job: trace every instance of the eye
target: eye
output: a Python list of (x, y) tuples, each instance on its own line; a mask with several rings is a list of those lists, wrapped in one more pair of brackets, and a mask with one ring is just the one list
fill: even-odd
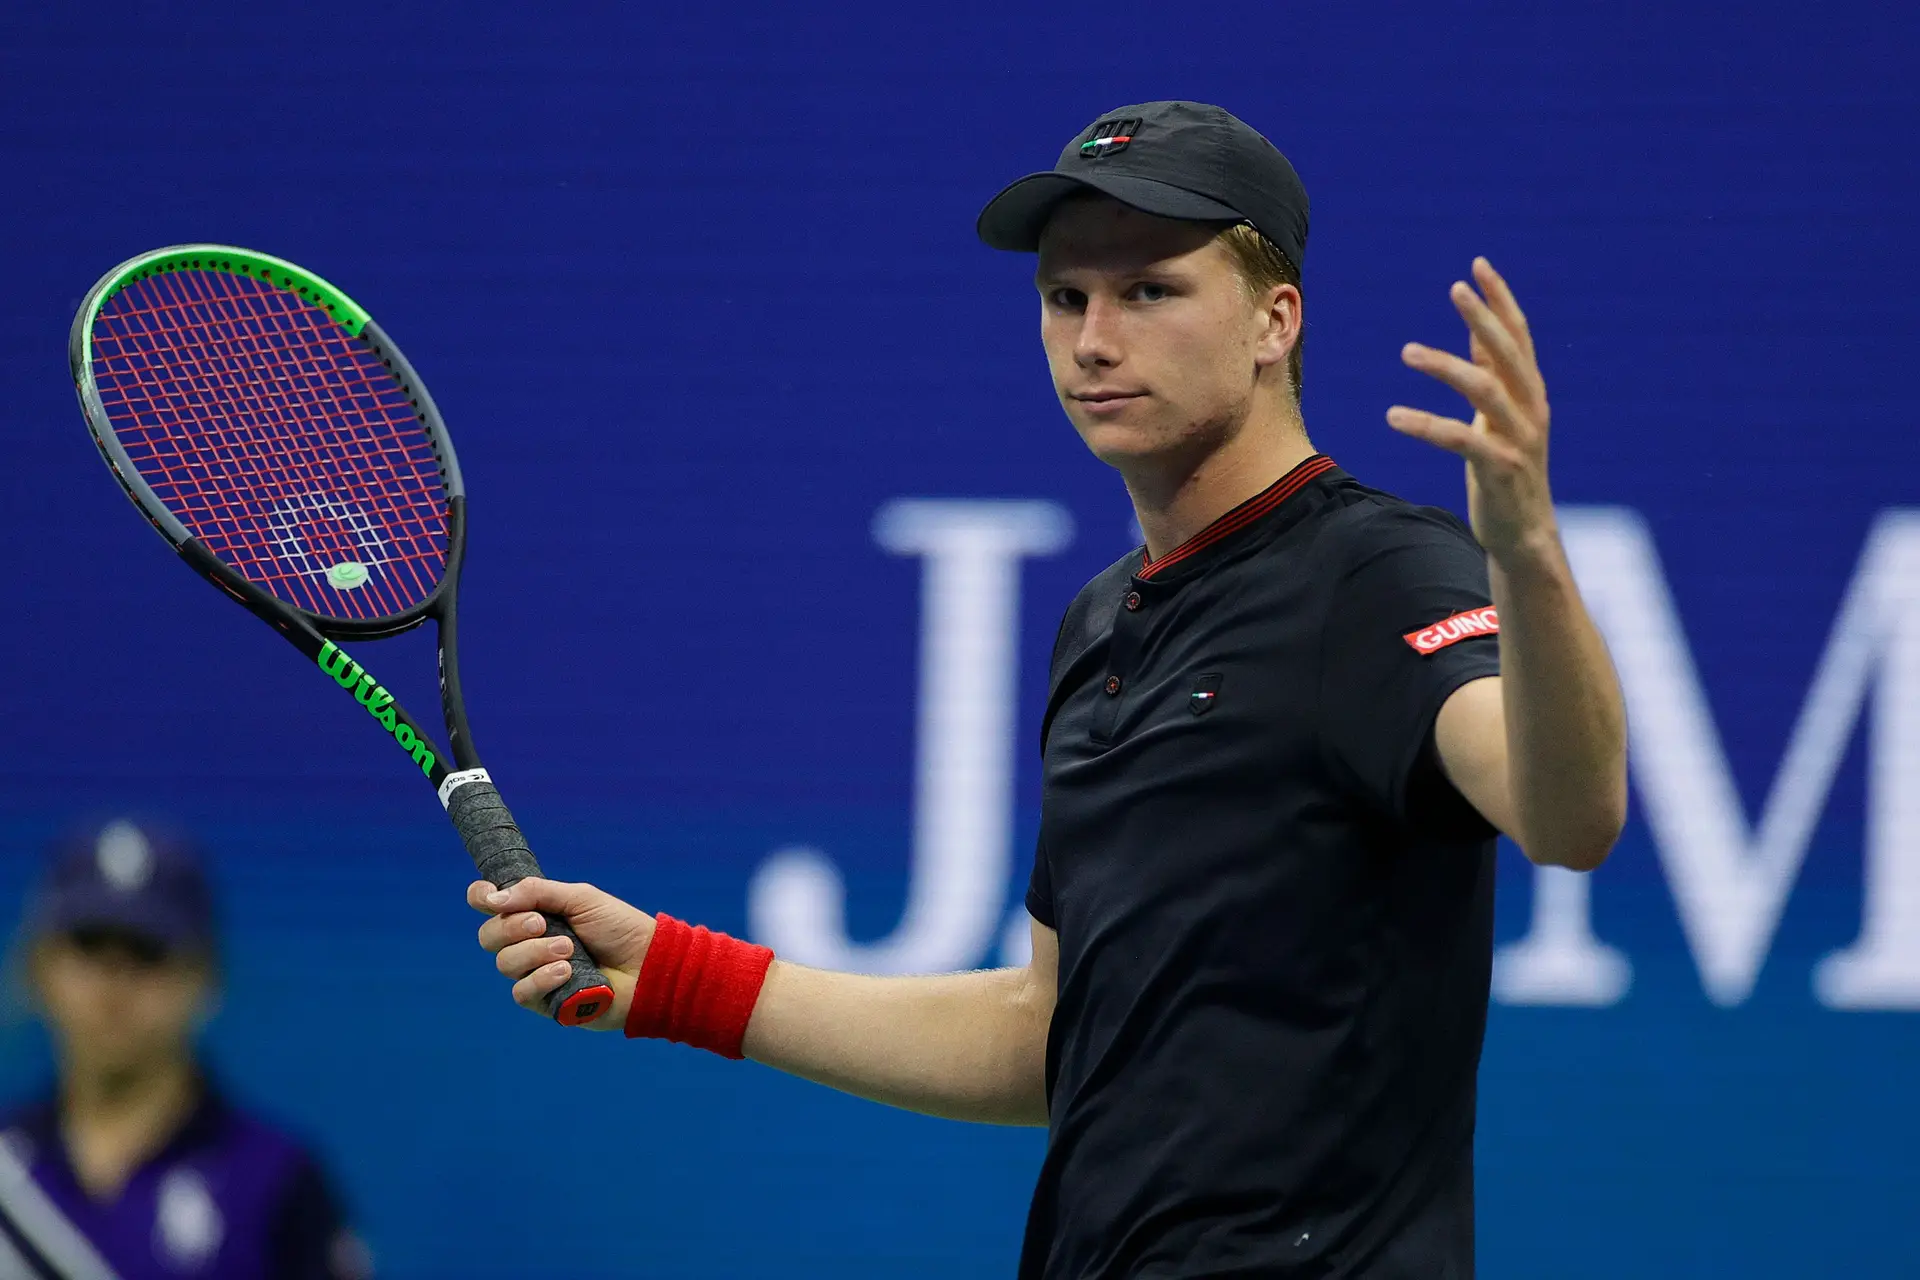
[(1047, 292), (1046, 301), (1049, 306), (1061, 310), (1080, 310), (1084, 308), (1087, 296), (1080, 290), (1060, 286)]
[(1129, 296), (1135, 300), (1150, 303), (1162, 301), (1172, 296), (1172, 292), (1166, 285), (1151, 281), (1142, 281), (1135, 284), (1129, 292)]

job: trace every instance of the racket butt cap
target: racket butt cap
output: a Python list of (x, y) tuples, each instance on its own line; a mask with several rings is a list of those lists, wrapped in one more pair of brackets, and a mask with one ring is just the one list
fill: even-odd
[(609, 985), (595, 985), (573, 993), (563, 1001), (553, 1015), (556, 1021), (565, 1026), (578, 1026), (587, 1023), (604, 1014), (614, 1001), (614, 993)]

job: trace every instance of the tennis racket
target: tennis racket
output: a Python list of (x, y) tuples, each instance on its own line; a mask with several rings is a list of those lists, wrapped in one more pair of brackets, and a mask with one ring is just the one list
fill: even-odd
[[(503, 887), (542, 872), (481, 762), (469, 732), (458, 667), (456, 598), (465, 544), (466, 497), (449, 434), (420, 377), (368, 313), (334, 285), (286, 261), (241, 248), (200, 243), (166, 248), (133, 257), (106, 274), (84, 298), (70, 334), (70, 366), (90, 433), (128, 497), (190, 567), (283, 635), (379, 729), (391, 757), (434, 785), (481, 877)], [(434, 619), (446, 751), (343, 646), (397, 635)], [(572, 975), (548, 997), (548, 1013), (568, 1026), (588, 1022), (611, 1006), (613, 990), (564, 921), (550, 918), (546, 936), (573, 938)]]

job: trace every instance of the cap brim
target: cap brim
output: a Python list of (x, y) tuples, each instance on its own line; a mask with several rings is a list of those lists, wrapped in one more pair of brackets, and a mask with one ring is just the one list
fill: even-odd
[(975, 226), (980, 239), (994, 249), (1034, 253), (1048, 219), (1061, 202), (1076, 193), (1093, 190), (1151, 215), (1182, 220), (1234, 222), (1242, 220), (1244, 215), (1215, 200), (1160, 181), (1128, 175), (1095, 175), (1083, 178), (1047, 171), (1022, 177), (995, 196), (982, 211)]
[(203, 930), (177, 912), (142, 904), (83, 902), (55, 899), (37, 912), (29, 930), (34, 936), (45, 937), (96, 929), (120, 931), (147, 939), (168, 949), (203, 945), (208, 941)]

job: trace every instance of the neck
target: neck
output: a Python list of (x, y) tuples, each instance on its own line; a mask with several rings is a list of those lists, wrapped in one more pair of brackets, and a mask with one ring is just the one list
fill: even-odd
[(1283, 421), (1244, 426), (1226, 441), (1197, 458), (1158, 459), (1123, 473), (1145, 541), (1149, 559), (1157, 559), (1178, 547), (1232, 509), (1260, 493), (1315, 452), (1296, 409)]
[(133, 1068), (104, 1071), (70, 1071), (62, 1084), (60, 1104), (63, 1131), (76, 1174), (91, 1195), (115, 1195), (138, 1166), (159, 1151), (183, 1125), (200, 1098), (198, 1076), (190, 1057), (179, 1056)]

